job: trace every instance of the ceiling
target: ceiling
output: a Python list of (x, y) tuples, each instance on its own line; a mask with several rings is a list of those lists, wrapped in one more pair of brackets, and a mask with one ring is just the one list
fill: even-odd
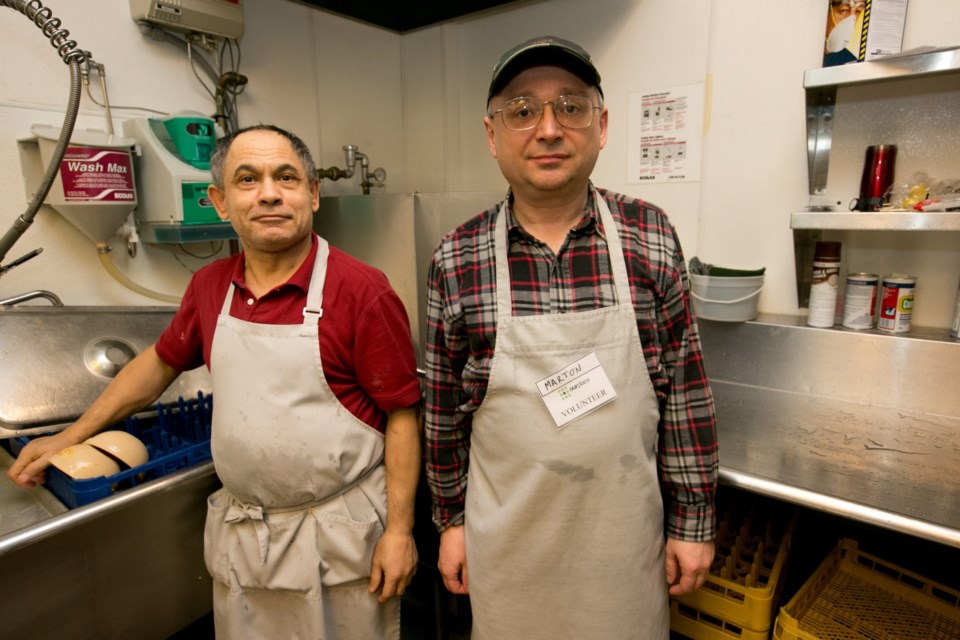
[(398, 32), (404, 32), (428, 26), (498, 6), (509, 4), (517, 0), (297, 0), (300, 2)]

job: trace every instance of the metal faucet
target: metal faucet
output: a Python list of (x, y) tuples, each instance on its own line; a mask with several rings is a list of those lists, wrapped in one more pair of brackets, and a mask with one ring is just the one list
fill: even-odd
[(3, 299), (0, 299), (0, 306), (11, 306), (33, 299), (40, 298), (44, 298), (48, 300), (55, 306), (64, 306), (59, 297), (55, 294), (46, 290), (36, 290)]
[[(50, 301), (55, 306), (64, 306), (61, 300), (54, 293), (44, 290), (37, 290), (2, 299), (0, 299), (0, 306), (12, 306), (22, 302), (37, 298), (44, 298)], [(38, 248), (11, 262), (6, 265), (0, 266), (0, 277), (8, 271), (35, 257), (40, 254), (44, 249)]]
[(335, 166), (318, 170), (318, 178), (325, 178), (336, 181), (342, 178), (351, 178), (354, 174), (355, 166), (358, 160), (360, 161), (361, 175), (361, 186), (363, 194), (370, 194), (370, 187), (383, 187), (386, 176), (385, 170), (377, 167), (372, 173), (372, 180), (369, 171), (369, 162), (367, 156), (359, 151), (357, 145), (344, 145), (346, 169), (341, 169)]

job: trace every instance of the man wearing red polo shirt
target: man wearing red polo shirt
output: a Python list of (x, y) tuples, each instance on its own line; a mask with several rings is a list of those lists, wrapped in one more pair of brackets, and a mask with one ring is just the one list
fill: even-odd
[(173, 320), (156, 343), (128, 364), (84, 415), (60, 434), (36, 440), (24, 448), (8, 475), (22, 487), (40, 483), (51, 455), (151, 404), (181, 372), (206, 363), (213, 379), (214, 410), (211, 450), (223, 488), (209, 498), (205, 538), (205, 561), (214, 581), (214, 615), (218, 636), (236, 638), (399, 639), (399, 599), (416, 570), (417, 552), (412, 538), (413, 504), (420, 463), (418, 412), (420, 392), (406, 311), (384, 275), (332, 247), (312, 232), (312, 217), (319, 204), (319, 183), (309, 150), (297, 136), (271, 125), (246, 128), (219, 140), (211, 160), (212, 185), (208, 194), (222, 219), (231, 221), (244, 251), (197, 271)]

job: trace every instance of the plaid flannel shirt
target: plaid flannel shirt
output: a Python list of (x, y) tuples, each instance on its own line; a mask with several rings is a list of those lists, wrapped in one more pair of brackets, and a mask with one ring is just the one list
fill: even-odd
[[(718, 467), (714, 405), (702, 361), (697, 327), (690, 307), (688, 278), (678, 238), (664, 213), (653, 205), (604, 190), (597, 190), (607, 203), (621, 234), (643, 353), (660, 408), (658, 465), (665, 502), (667, 535), (681, 540), (704, 541), (714, 537), (714, 499)], [(434, 499), (434, 521), (440, 530), (463, 522), (472, 414), (484, 399), (496, 340), (494, 233), (499, 204), (448, 233), (434, 253), (428, 278), (425, 406), (426, 474)], [(513, 309), (517, 316), (590, 310), (617, 303), (603, 227), (593, 201), (594, 187), (590, 184), (585, 214), (557, 254), (521, 229), (510, 206), (506, 207)]]

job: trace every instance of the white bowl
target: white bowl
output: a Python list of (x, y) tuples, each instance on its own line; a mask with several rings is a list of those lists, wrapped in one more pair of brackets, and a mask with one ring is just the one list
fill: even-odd
[(141, 440), (129, 433), (117, 430), (105, 431), (88, 438), (85, 442), (118, 460), (130, 468), (145, 464), (149, 459), (149, 455), (146, 447)]
[(50, 463), (72, 478), (77, 479), (86, 479), (114, 475), (120, 472), (120, 468), (117, 462), (91, 445), (84, 443), (65, 448), (50, 458)]

